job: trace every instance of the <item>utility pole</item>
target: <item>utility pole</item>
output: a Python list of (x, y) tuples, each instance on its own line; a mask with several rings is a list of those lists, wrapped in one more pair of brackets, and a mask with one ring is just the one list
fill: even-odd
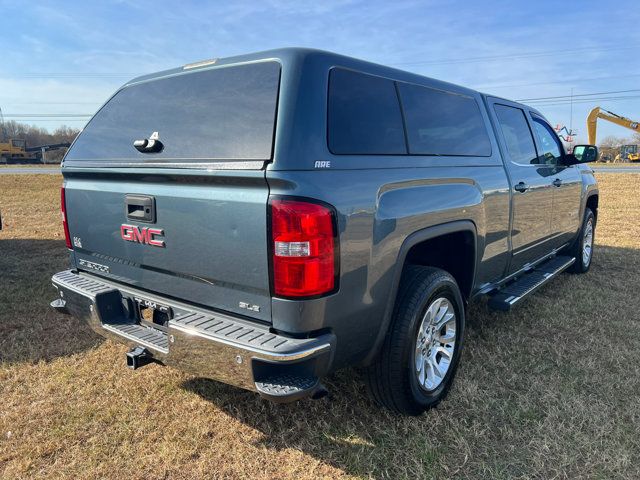
[(0, 106), (0, 132), (1, 136), (0, 141), (4, 142), (8, 141), (7, 134), (4, 117), (2, 112), (2, 108)]
[(573, 111), (573, 95), (574, 89), (572, 86), (571, 90), (570, 103), (570, 125), (569, 129), (571, 133), (573, 131), (572, 129)]
[(574, 89), (572, 86), (571, 90), (570, 101), (570, 119), (569, 136), (569, 140), (570, 138), (569, 145), (572, 153), (573, 149), (573, 136), (572, 138), (573, 132), (572, 126), (573, 118), (573, 97)]

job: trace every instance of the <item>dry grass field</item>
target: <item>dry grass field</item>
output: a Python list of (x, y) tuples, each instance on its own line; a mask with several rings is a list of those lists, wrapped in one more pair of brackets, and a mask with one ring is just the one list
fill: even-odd
[(356, 372), (342, 371), (328, 380), (331, 398), (282, 406), (269, 404), (253, 394), (154, 364), (134, 372), (124, 368), (125, 347), (99, 338), (76, 319), (54, 313), (47, 304), (55, 295), (48, 278), (67, 264), (58, 206), (60, 176), (0, 175), (0, 206), (4, 227), (0, 236), (0, 477), (10, 479), (43, 477), (137, 479), (172, 478), (480, 478), (640, 478), (640, 174), (600, 174), (601, 203), (593, 268), (586, 276), (563, 275), (509, 315), (489, 312), (481, 301), (470, 309), (465, 351), (454, 388), (439, 408), (418, 418), (400, 418), (379, 410), (370, 402)]
[(605, 169), (608, 168), (622, 167), (627, 168), (627, 167), (636, 168), (640, 168), (640, 162), (622, 162), (618, 163), (593, 163), (588, 166), (596, 169), (601, 168)]

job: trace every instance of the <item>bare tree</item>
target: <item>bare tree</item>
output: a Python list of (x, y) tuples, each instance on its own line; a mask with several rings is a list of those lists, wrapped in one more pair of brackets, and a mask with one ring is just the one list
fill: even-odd
[(603, 161), (613, 161), (618, 154), (621, 146), (627, 144), (628, 140), (624, 138), (610, 135), (606, 137), (601, 140), (599, 144), (600, 154), (600, 159)]
[(11, 120), (3, 123), (9, 138), (14, 139), (25, 139), (28, 146), (36, 146), (48, 144), (72, 142), (80, 130), (65, 126), (59, 127), (51, 133), (46, 129), (32, 125), (28, 125)]
[[(51, 144), (64, 143), (71, 143), (75, 138), (80, 130), (64, 125), (59, 127), (52, 132), (50, 132), (45, 128), (38, 127), (34, 125), (28, 125), (11, 120), (3, 122), (2, 131), (6, 133), (6, 140), (13, 139), (22, 139), (26, 141), (27, 147), (34, 147)], [(66, 149), (48, 151), (46, 157), (48, 162), (59, 162), (66, 151)]]

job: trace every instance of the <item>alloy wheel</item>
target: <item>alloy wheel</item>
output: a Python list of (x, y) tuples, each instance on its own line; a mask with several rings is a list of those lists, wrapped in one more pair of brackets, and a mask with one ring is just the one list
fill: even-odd
[(593, 245), (593, 220), (590, 218), (585, 227), (584, 232), (583, 238), (582, 259), (583, 264), (585, 267), (589, 265), (591, 260), (592, 251)]
[(453, 305), (447, 298), (440, 297), (431, 302), (427, 308), (417, 331), (417, 335), (414, 354), (414, 371), (419, 384), (425, 391), (432, 391), (439, 387), (449, 370), (453, 357), (456, 339), (456, 315)]

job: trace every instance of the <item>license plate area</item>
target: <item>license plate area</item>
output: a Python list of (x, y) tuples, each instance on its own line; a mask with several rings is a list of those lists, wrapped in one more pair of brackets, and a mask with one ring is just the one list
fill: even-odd
[(168, 329), (168, 322), (173, 317), (173, 313), (171, 307), (154, 301), (138, 297), (133, 297), (136, 304), (137, 319), (140, 323), (160, 330), (167, 331)]

